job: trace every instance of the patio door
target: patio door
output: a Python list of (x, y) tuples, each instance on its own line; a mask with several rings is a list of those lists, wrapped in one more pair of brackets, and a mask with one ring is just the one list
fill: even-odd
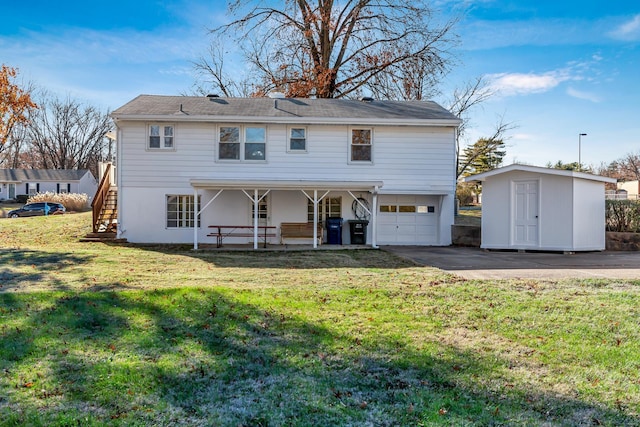
[(513, 231), (512, 238), (514, 246), (524, 246), (537, 247), (539, 244), (539, 210), (538, 181), (517, 181), (513, 183), (514, 200), (512, 221), (513, 225)]

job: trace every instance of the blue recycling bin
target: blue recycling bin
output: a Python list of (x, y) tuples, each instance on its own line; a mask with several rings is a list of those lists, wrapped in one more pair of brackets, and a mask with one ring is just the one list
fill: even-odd
[(327, 218), (326, 222), (327, 232), (327, 244), (335, 244), (342, 245), (342, 226), (343, 218)]

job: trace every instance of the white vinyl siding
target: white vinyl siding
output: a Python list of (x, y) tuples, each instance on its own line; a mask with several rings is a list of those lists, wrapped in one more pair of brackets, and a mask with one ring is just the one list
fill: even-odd
[(233, 161), (216, 161), (218, 125), (211, 123), (179, 123), (174, 130), (181, 140), (170, 157), (161, 152), (144, 150), (145, 128), (132, 121), (119, 124), (122, 144), (118, 173), (124, 185), (151, 188), (183, 187), (191, 191), (189, 179), (196, 177), (201, 178), (264, 180), (276, 179), (291, 180), (334, 180), (353, 181), (372, 180), (385, 182), (382, 190), (387, 193), (402, 192), (427, 192), (437, 194), (452, 194), (455, 180), (454, 167), (455, 155), (454, 130), (444, 128), (375, 126), (375, 163), (365, 168), (354, 167), (346, 162), (350, 152), (349, 129), (347, 125), (307, 125), (307, 148), (314, 147), (303, 156), (293, 156), (287, 152), (288, 138), (288, 125), (270, 124), (267, 128), (268, 161), (245, 162)]
[[(420, 126), (370, 126), (373, 132), (374, 162), (360, 162), (367, 167), (359, 167), (348, 161), (351, 152), (350, 125), (289, 124), (180, 122), (175, 124), (174, 132), (179, 138), (170, 156), (161, 150), (145, 150), (148, 133), (145, 122), (122, 121), (117, 124), (120, 138), (118, 165), (119, 195), (122, 206), (119, 221), (126, 232), (121, 236), (133, 242), (193, 242), (193, 231), (188, 228), (166, 228), (166, 194), (193, 194), (190, 179), (211, 178), (229, 180), (283, 180), (382, 181), (378, 205), (383, 204), (382, 195), (405, 194), (434, 195), (441, 202), (417, 203), (416, 206), (436, 206), (435, 216), (440, 216), (438, 245), (450, 245), (450, 226), (453, 221), (453, 197), (455, 178), (455, 133), (453, 128)], [(239, 140), (243, 139), (244, 127), (265, 127), (266, 159), (262, 161), (218, 160), (220, 127), (238, 127)], [(252, 216), (246, 194), (225, 190), (204, 213), (202, 230), (198, 230), (199, 242), (207, 242), (207, 226), (212, 224), (248, 222)], [(308, 200), (300, 191), (278, 192), (269, 193), (269, 222), (274, 225), (284, 222), (302, 222), (308, 220)], [(290, 128), (306, 128), (306, 154), (293, 156), (289, 150)], [(345, 192), (342, 196), (342, 218), (351, 219), (351, 196)], [(216, 193), (212, 190), (200, 192), (204, 204)], [(244, 156), (244, 148), (240, 146), (240, 154)]]

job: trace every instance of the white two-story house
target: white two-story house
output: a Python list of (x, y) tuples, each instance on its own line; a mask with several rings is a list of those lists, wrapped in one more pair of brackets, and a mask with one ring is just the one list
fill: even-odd
[[(118, 236), (131, 242), (158, 243), (215, 243), (210, 234), (212, 225), (236, 225), (255, 228), (253, 236), (235, 237), (230, 234), (224, 243), (252, 243), (258, 248), (258, 226), (270, 226), (277, 243), (280, 223), (323, 223), (330, 217), (344, 218), (341, 243), (350, 244), (349, 219), (366, 220), (366, 244), (375, 247), (379, 245), (449, 245), (451, 241), (450, 227), (454, 218), (455, 168), (455, 142), (459, 119), (433, 102), (324, 99), (290, 99), (279, 96), (260, 98), (232, 98), (141, 95), (113, 112), (112, 116), (117, 126), (118, 155)], [(320, 241), (328, 239), (325, 226)]]

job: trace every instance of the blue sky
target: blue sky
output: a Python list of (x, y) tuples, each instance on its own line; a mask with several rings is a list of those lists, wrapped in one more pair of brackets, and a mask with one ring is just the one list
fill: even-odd
[[(433, 3), (444, 11), (467, 9), (457, 29), (461, 42), (456, 51), (457, 63), (444, 85), (443, 103), (453, 88), (483, 74), (497, 94), (474, 112), (467, 137), (471, 141), (490, 133), (500, 118), (517, 126), (508, 134), (506, 163), (519, 162), (543, 166), (548, 162), (572, 162), (578, 160), (578, 135), (582, 132), (582, 163), (597, 165), (640, 151), (640, 3), (622, 0), (588, 2), (571, 0), (505, 1), (481, 0), (459, 1), (437, 0)], [(205, 53), (208, 44), (207, 29), (218, 25), (226, 19), (223, 0), (182, 0), (176, 1), (140, 0), (113, 0), (107, 4), (87, 1), (67, 1), (55, 2), (37, 0), (26, 2), (5, 2), (2, 8), (3, 24), (0, 28), (0, 62), (19, 68), (21, 78), (62, 96), (71, 96), (112, 111), (139, 94), (179, 94), (189, 91), (194, 81), (191, 63)]]

